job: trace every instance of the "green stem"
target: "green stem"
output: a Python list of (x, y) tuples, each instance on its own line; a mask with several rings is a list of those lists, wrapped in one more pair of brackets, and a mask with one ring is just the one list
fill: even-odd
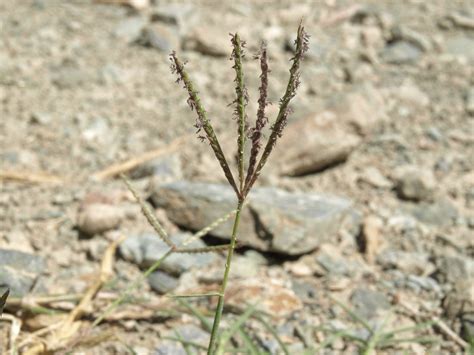
[(234, 221), (230, 245), (228, 251), (223, 279), (222, 283), (213, 325), (207, 354), (212, 355), (216, 346), (217, 336), (220, 321), (222, 316), (224, 304), (225, 292), (227, 285), (233, 254), (235, 247), (237, 236), (238, 227), (240, 219), (241, 212), (244, 201), (239, 199), (237, 210)]

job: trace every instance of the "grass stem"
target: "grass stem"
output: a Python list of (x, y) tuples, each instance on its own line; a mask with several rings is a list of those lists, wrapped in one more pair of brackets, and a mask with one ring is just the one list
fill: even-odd
[(240, 199), (239, 200), (233, 226), (232, 234), (230, 244), (228, 250), (224, 273), (223, 279), (219, 296), (212, 329), (208, 349), (208, 355), (212, 355), (214, 352), (216, 346), (217, 336), (220, 321), (222, 316), (224, 304), (225, 292), (230, 272), (232, 258), (236, 243), (238, 229), (242, 207), (245, 201)]

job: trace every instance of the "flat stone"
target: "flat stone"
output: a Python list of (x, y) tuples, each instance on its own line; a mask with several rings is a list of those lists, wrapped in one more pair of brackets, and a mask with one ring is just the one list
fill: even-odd
[(0, 285), (7, 285), (10, 289), (10, 295), (16, 297), (23, 297), (29, 292), (35, 284), (38, 277), (45, 268), (45, 262), (43, 258), (39, 256), (15, 250), (0, 249)]
[(230, 55), (231, 51), (231, 45), (228, 34), (224, 34), (219, 27), (205, 26), (198, 26), (184, 38), (183, 49), (195, 51), (205, 55), (216, 57), (224, 57)]
[(430, 258), (429, 254), (396, 250), (386, 250), (377, 257), (377, 263), (385, 269), (395, 268), (409, 274), (420, 275), (424, 275), (428, 274), (436, 269), (433, 264), (429, 262)]
[(440, 227), (452, 225), (455, 220), (458, 216), (458, 212), (451, 202), (447, 200), (443, 199), (430, 203), (425, 202), (414, 204), (407, 204), (404, 208), (414, 217), (419, 221), (426, 224)]
[[(343, 198), (307, 193), (291, 193), (273, 188), (256, 188), (250, 193), (248, 205), (242, 211), (239, 233), (239, 242), (266, 251), (272, 251), (292, 255), (301, 254), (315, 249), (318, 245), (334, 236), (338, 231), (343, 221), (349, 214), (352, 208), (352, 202)], [(174, 183), (163, 185), (154, 190), (151, 197), (155, 205), (165, 209), (170, 220), (182, 227), (192, 230), (199, 230), (207, 226), (228, 212), (234, 210), (237, 202), (235, 194), (231, 188), (225, 185), (187, 182), (186, 180)], [(229, 239), (233, 221), (229, 220), (219, 226), (211, 232), (214, 236), (225, 239)]]
[(459, 57), (463, 57), (469, 60), (474, 60), (474, 39), (465, 36), (459, 35), (454, 37), (446, 39), (446, 51), (451, 55)]
[(141, 16), (133, 16), (121, 21), (114, 29), (113, 34), (117, 37), (129, 42), (136, 40), (139, 36), (142, 30), (147, 24), (147, 19)]
[(422, 54), (422, 50), (417, 46), (407, 41), (401, 40), (390, 44), (382, 51), (381, 56), (384, 61), (391, 64), (402, 64), (413, 63), (419, 60)]
[(351, 297), (351, 301), (355, 308), (356, 313), (366, 319), (373, 318), (377, 316), (380, 311), (386, 310), (390, 308), (390, 303), (386, 296), (380, 292), (371, 290), (366, 288), (356, 288)]
[(180, 40), (176, 33), (172, 29), (160, 24), (155, 24), (147, 26), (143, 29), (141, 33), (136, 42), (142, 46), (155, 49), (161, 52), (168, 53), (174, 50), (180, 49)]
[(355, 134), (347, 132), (333, 124), (324, 124), (321, 116), (316, 114), (297, 121), (289, 125), (285, 129), (285, 133), (281, 138), (275, 148), (275, 153), (278, 157), (279, 169), (279, 174), (290, 176), (299, 176), (318, 172), (343, 162), (347, 160), (349, 156), (356, 148), (361, 143), (361, 139)]
[(86, 235), (91, 236), (116, 228), (125, 216), (125, 214), (123, 210), (117, 206), (103, 203), (90, 203), (92, 204), (87, 204), (81, 207), (78, 213), (77, 220), (77, 228)]
[(435, 198), (434, 194), (436, 185), (436, 181), (431, 170), (425, 169), (421, 167), (413, 166), (407, 166), (399, 169), (395, 172), (396, 188), (399, 197), (407, 200), (422, 201), (420, 200), (431, 201)]
[(468, 257), (459, 255), (460, 256), (443, 256), (437, 259), (437, 264), (438, 268), (436, 278), (441, 282), (446, 282), (454, 284), (463, 279), (471, 279), (474, 283), (474, 261)]
[(155, 291), (160, 294), (165, 294), (170, 292), (177, 288), (179, 284), (179, 279), (161, 271), (156, 271), (148, 276), (148, 282), (151, 288)]
[[(122, 257), (144, 268), (150, 267), (152, 265), (170, 249), (156, 234), (148, 233), (139, 235), (131, 236), (124, 241), (119, 247), (120, 253)], [(173, 253), (162, 262), (160, 269), (168, 272), (174, 275), (178, 275), (194, 267), (199, 268), (205, 267), (216, 260), (217, 256), (215, 253), (191, 254), (177, 253)], [(192, 235), (185, 232), (171, 236), (171, 239), (178, 244)], [(196, 240), (186, 247), (195, 248), (205, 247), (205, 243), (200, 240)]]
[(256, 305), (257, 309), (278, 318), (285, 318), (302, 309), (303, 305), (301, 301), (292, 290), (284, 286), (281, 280), (271, 279), (267, 278), (249, 278), (241, 280), (236, 280), (229, 284), (226, 293), (226, 305), (242, 310), (246, 309), (252, 305)]
[(335, 95), (327, 102), (326, 107), (327, 113), (324, 119), (328, 121), (332, 121), (340, 127), (344, 127), (345, 131), (365, 135), (371, 133), (379, 123), (388, 120), (387, 111), (387, 106), (384, 97), (378, 89), (369, 83), (364, 83), (356, 86), (350, 91)]

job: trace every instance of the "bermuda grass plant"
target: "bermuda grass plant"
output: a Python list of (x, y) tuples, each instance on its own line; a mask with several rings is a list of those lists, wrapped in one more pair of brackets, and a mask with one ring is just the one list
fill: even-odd
[[(238, 34), (231, 34), (233, 68), (235, 72), (235, 91), (236, 97), (233, 103), (235, 107), (234, 115), (237, 122), (237, 164), (238, 170), (236, 179), (222, 150), (211, 122), (203, 106), (197, 90), (185, 68), (185, 63), (180, 60), (175, 52), (170, 55), (172, 72), (178, 75), (177, 83), (182, 83), (188, 94), (188, 103), (190, 107), (197, 115), (195, 126), (200, 139), (203, 141), (207, 140), (226, 177), (229, 184), (235, 192), (237, 199), (237, 203), (230, 243), (227, 248), (227, 255), (221, 287), (217, 295), (218, 299), (208, 349), (208, 354), (215, 354), (217, 337), (224, 306), (224, 299), (229, 277), (233, 255), (237, 240), (239, 224), (242, 209), (248, 195), (261, 173), (278, 139), (282, 134), (291, 111), (290, 103), (296, 94), (300, 81), (300, 65), (304, 55), (308, 48), (308, 36), (305, 32), (302, 24), (299, 25), (295, 42), (295, 49), (286, 90), (279, 103), (279, 112), (271, 128), (269, 137), (261, 154), (263, 135), (263, 129), (269, 121), (265, 112), (266, 107), (269, 103), (267, 98), (268, 90), (268, 79), (269, 69), (266, 45), (262, 44), (260, 52), (256, 57), (260, 62), (261, 72), (257, 116), (253, 127), (249, 128), (248, 119), (246, 109), (249, 99), (244, 77), (243, 63), (245, 43)], [(250, 155), (247, 162), (244, 155), (245, 147), (249, 140), (251, 145)]]
[[(170, 54), (172, 72), (177, 75), (177, 82), (183, 84), (188, 94), (187, 102), (197, 116), (195, 125), (199, 139), (208, 142), (225, 175), (226, 179), (236, 195), (236, 209), (195, 234), (179, 245), (175, 244), (154, 216), (152, 211), (140, 197), (129, 181), (123, 176), (124, 181), (142, 208), (143, 213), (149, 223), (170, 249), (142, 274), (147, 277), (160, 266), (163, 261), (173, 253), (201, 253), (227, 250), (226, 261), (221, 286), (217, 292), (195, 295), (171, 295), (201, 320), (204, 328), (210, 332), (210, 337), (207, 354), (222, 354), (229, 339), (237, 332), (247, 341), (248, 349), (255, 349), (250, 338), (241, 327), (245, 320), (255, 316), (255, 306), (250, 306), (246, 312), (242, 314), (228, 331), (219, 334), (219, 327), (223, 312), (225, 295), (229, 277), (234, 250), (236, 246), (241, 213), (248, 195), (261, 173), (278, 139), (282, 134), (291, 112), (290, 103), (295, 96), (300, 83), (300, 65), (308, 46), (309, 37), (301, 23), (298, 28), (294, 54), (289, 72), (289, 78), (286, 90), (279, 103), (279, 111), (270, 131), (267, 142), (263, 145), (263, 129), (269, 122), (265, 112), (268, 102), (268, 78), (269, 70), (266, 44), (262, 43), (259, 53), (254, 57), (259, 61), (261, 70), (257, 116), (253, 127), (249, 126), (246, 110), (249, 98), (245, 84), (243, 65), (245, 43), (238, 34), (231, 34), (233, 68), (235, 72), (235, 100), (231, 103), (235, 106), (234, 117), (237, 123), (237, 173), (235, 178), (206, 111), (203, 106), (198, 92), (185, 67), (185, 63), (178, 58), (176, 51)], [(193, 248), (187, 247), (191, 242), (205, 235), (233, 216), (234, 219), (230, 243), (226, 245), (212, 246), (201, 248)], [(182, 298), (203, 297), (217, 297), (218, 301), (212, 325)], [(142, 280), (137, 280), (94, 321), (93, 326), (97, 325), (117, 307), (125, 301)], [(261, 316), (256, 318), (273, 334), (287, 355), (288, 352), (272, 327)], [(247, 160), (244, 155), (246, 144), (250, 141), (250, 155)], [(185, 345), (185, 341), (177, 336), (176, 341), (180, 341)]]

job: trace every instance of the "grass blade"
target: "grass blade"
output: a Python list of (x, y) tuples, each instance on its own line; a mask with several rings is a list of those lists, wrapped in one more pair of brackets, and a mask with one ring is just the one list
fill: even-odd
[(275, 328), (268, 323), (262, 316), (259, 316), (255, 318), (269, 331), (279, 344), (282, 350), (285, 355), (290, 355), (290, 353), (288, 349), (278, 334)]

